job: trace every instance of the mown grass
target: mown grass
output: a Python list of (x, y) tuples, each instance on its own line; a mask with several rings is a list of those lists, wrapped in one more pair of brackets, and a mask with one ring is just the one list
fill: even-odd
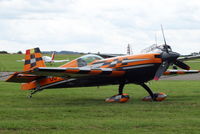
[[(22, 54), (0, 54), (0, 70), (1, 72), (6, 71), (12, 71), (10, 72), (17, 71), (21, 71), (23, 70), (24, 62), (17, 62), (17, 60), (19, 60), (24, 59), (24, 55)], [(73, 55), (57, 55), (55, 56), (55, 60), (60, 60), (67, 59), (72, 60), (82, 55), (75, 54)], [(46, 63), (47, 66), (51, 66), (54, 67), (59, 66), (65, 64), (65, 62), (61, 63), (53, 63), (52, 65), (48, 63)], [(48, 55), (44, 54), (46, 56), (50, 56), (52, 55)]]
[(132, 133), (137, 134), (185, 134), (199, 134), (200, 130), (200, 85), (199, 81), (161, 81), (157, 82), (153, 82), (149, 85), (156, 92), (165, 92), (168, 96), (167, 100), (160, 102), (144, 102), (140, 100), (147, 94), (140, 86), (134, 85), (127, 85), (125, 88), (125, 93), (128, 93), (131, 97), (130, 101), (124, 104), (118, 103), (105, 103), (104, 99), (117, 93), (117, 86), (91, 87), (49, 90), (45, 90), (36, 94), (30, 99), (27, 98), (28, 92), (19, 90), (19, 84), (0, 82), (0, 133), (23, 134), (31, 133), (44, 134), (59, 133), (68, 134), (94, 134), (92, 133), (99, 134), (105, 133), (114, 134), (128, 134)]

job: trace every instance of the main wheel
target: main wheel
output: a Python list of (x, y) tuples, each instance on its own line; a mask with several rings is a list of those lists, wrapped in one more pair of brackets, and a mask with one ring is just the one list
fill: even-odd
[(121, 95), (117, 94), (119, 95), (115, 95), (106, 99), (105, 102), (115, 102), (124, 103), (128, 101), (130, 97), (129, 96), (128, 94), (119, 94)]
[[(162, 101), (166, 99), (167, 95), (166, 94), (161, 92), (162, 93), (154, 93), (155, 99), (154, 101)], [(147, 96), (142, 99), (144, 101), (153, 101), (151, 96)]]

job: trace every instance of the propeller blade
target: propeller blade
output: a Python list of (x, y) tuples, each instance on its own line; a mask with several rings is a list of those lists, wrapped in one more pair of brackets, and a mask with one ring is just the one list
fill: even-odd
[(168, 52), (168, 47), (166, 41), (164, 32), (163, 27), (161, 24), (161, 29), (164, 41), (164, 49), (168, 54), (169, 50)]
[(190, 67), (186, 64), (179, 60), (176, 60), (174, 63), (175, 65), (181, 68), (186, 70), (190, 70)]
[(164, 41), (164, 44), (167, 45), (164, 32), (163, 27), (161, 24), (161, 29)]
[(163, 62), (158, 69), (154, 77), (154, 80), (159, 80), (159, 79), (163, 73), (167, 70), (170, 64), (169, 62)]

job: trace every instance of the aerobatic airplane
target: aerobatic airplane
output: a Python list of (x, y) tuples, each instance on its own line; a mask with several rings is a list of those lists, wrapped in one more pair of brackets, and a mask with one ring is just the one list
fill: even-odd
[[(111, 58), (105, 58), (105, 59), (98, 55), (87, 55), (80, 57), (65, 64), (59, 67), (46, 67), (39, 48), (30, 49), (26, 51), (25, 59), (24, 70), (20, 72), (16, 72), (9, 77), (6, 81), (9, 82), (14, 82), (21, 83), (21, 90), (31, 90), (30, 98), (35, 93), (42, 90), (47, 89), (60, 88), (81, 87), (98, 86), (115, 84), (119, 84), (118, 94), (106, 99), (106, 102), (127, 102), (129, 99), (129, 95), (123, 93), (123, 89), (126, 84), (131, 83), (135, 84), (140, 85), (150, 94), (142, 99), (145, 101), (162, 101), (168, 96), (163, 93), (154, 93), (145, 83), (152, 80), (158, 80), (163, 74), (166, 75), (182, 74), (191, 73), (199, 73), (199, 70), (190, 70), (190, 67), (181, 61), (199, 58), (199, 56), (194, 56), (190, 57), (182, 58), (179, 53), (173, 52), (170, 46), (166, 42), (162, 25), (161, 27), (164, 40), (164, 45), (159, 46), (155, 45), (145, 50), (144, 54), (133, 55), (117, 56), (113, 56), (105, 55)], [(185, 70), (167, 70), (170, 65), (175, 65)]]
[[(199, 73), (199, 70), (190, 70), (189, 71), (190, 67), (181, 61), (185, 58), (179, 58), (180, 54), (172, 51), (170, 46), (165, 43), (165, 44), (154, 48), (160, 51), (152, 53), (147, 53), (135, 55), (130, 55), (107, 58), (103, 58), (97, 55), (87, 55), (80, 57), (65, 64), (59, 67), (46, 67), (39, 48), (30, 49), (26, 51), (25, 59), (24, 70), (20, 72), (16, 72), (9, 77), (6, 81), (9, 82), (14, 82), (21, 83), (21, 90), (31, 90), (30, 98), (35, 92), (41, 91), (45, 89), (79, 87), (99, 86), (106, 85), (117, 84), (119, 85), (118, 94), (106, 99), (106, 102), (125, 102), (129, 100), (129, 95), (123, 93), (123, 89), (126, 84), (131, 83), (135, 84), (140, 85), (148, 92), (150, 96), (144, 97), (143, 100), (146, 101), (161, 101), (166, 98), (166, 94), (162, 93), (154, 93), (145, 83), (152, 80), (157, 80), (163, 75), (178, 74), (195, 73)], [(185, 70), (167, 70), (170, 65), (174, 64)], [(188, 61), (189, 57), (186, 58)]]

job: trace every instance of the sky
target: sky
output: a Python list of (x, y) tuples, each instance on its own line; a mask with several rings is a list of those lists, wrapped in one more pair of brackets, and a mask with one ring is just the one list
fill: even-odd
[(39, 47), (43, 51), (59, 51), (64, 50), (68, 51), (89, 52), (114, 53), (126, 53), (127, 44), (130, 44), (134, 53), (138, 53), (143, 49), (155, 43), (155, 37), (157, 40), (158, 44), (163, 44), (163, 40), (160, 25), (162, 24), (164, 28), (167, 44), (171, 46), (173, 50), (182, 54), (187, 54), (200, 51), (200, 2), (197, 0), (0, 0), (0, 51), (4, 50), (10, 52), (24, 51), (30, 48)]

